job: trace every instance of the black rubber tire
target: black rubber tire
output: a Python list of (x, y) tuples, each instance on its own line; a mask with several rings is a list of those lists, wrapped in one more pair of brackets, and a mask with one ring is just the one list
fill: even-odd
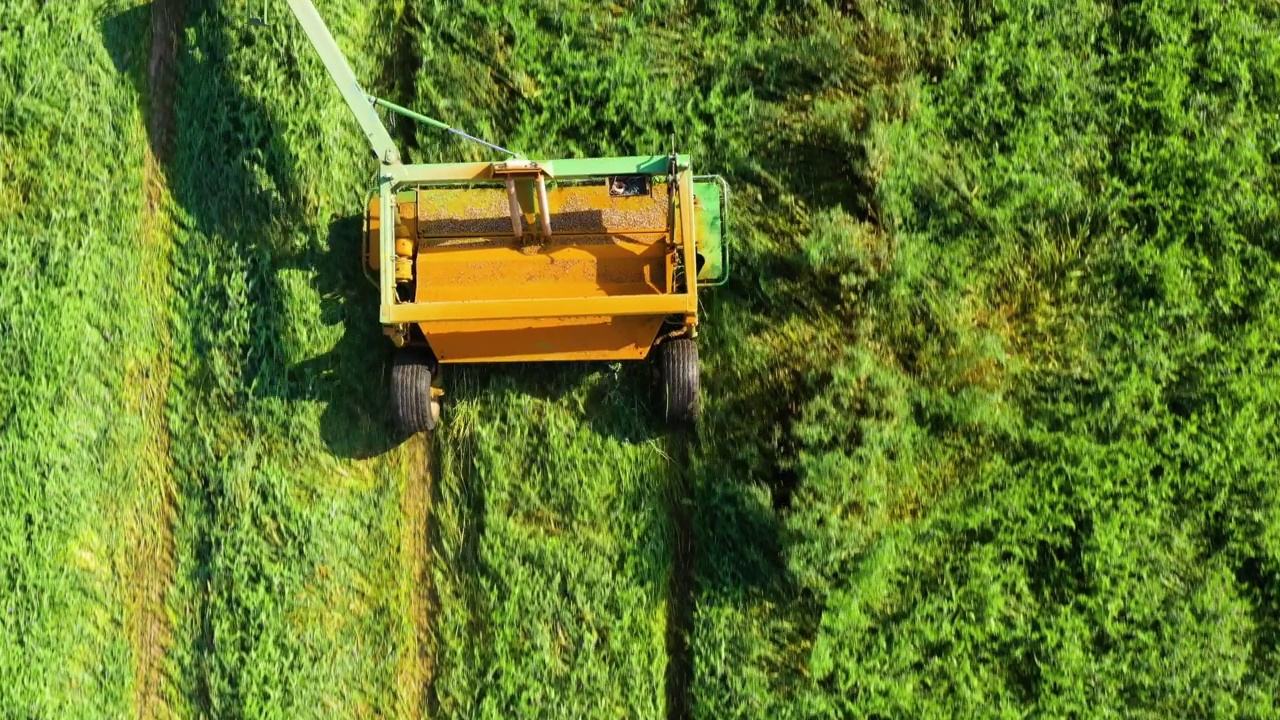
[(401, 348), (394, 352), (391, 374), (391, 399), (392, 411), (397, 429), (404, 436), (433, 431), (438, 424), (438, 404), (433, 408), (431, 388), (433, 363), (429, 354), (414, 348)]
[(700, 370), (698, 350), (695, 340), (688, 338), (676, 338), (662, 343), (658, 348), (660, 369), (661, 399), (665, 422), (673, 428), (686, 428), (695, 425), (701, 413), (700, 392)]

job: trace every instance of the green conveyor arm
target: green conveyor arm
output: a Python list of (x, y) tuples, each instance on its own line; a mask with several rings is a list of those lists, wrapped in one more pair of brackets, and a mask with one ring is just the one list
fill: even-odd
[(420, 122), (442, 129), (508, 155), (518, 154), (452, 127), (447, 124), (368, 94), (361, 87), (346, 59), (311, 0), (287, 0), (289, 5), (360, 125), (379, 161), (388, 164), (398, 164), (402, 161), (393, 140), (376, 112), (378, 106)]
[(360, 125), (375, 155), (380, 162), (388, 164), (399, 164), (401, 159), (394, 142), (369, 99), (369, 95), (362, 89), (354, 73), (313, 3), (309, 0), (287, 0), (289, 5)]

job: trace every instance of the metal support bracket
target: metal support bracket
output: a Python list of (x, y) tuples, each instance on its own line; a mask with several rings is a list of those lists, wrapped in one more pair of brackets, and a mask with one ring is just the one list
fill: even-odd
[(491, 176), (504, 178), (507, 186), (513, 230), (517, 237), (523, 237), (522, 226), (520, 220), (521, 211), (515, 185), (517, 179), (532, 180), (535, 187), (537, 210), (540, 231), (538, 235), (544, 244), (552, 238), (549, 204), (546, 185), (546, 177), (551, 176), (549, 169), (537, 162), (526, 160), (509, 160), (492, 164)]

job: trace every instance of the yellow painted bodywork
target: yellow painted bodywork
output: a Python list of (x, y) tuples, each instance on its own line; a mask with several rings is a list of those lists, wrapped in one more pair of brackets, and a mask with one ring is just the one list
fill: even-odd
[[(613, 196), (603, 179), (581, 183), (546, 184), (551, 236), (543, 236), (533, 180), (518, 181), (512, 190), (500, 184), (483, 187), (429, 187), (397, 195), (397, 272), (402, 258), (413, 267), (412, 296), (392, 306), (390, 323), (417, 324), (440, 362), (487, 362), (642, 359), (646, 357), (665, 319), (673, 317), (690, 328), (697, 322), (696, 283), (684, 283), (676, 293), (673, 275), (680, 252), (687, 267), (693, 267), (691, 182), (682, 182), (674, 203), (665, 179), (655, 178), (646, 195)], [(375, 197), (368, 208), (366, 262), (376, 270), (380, 203)], [(513, 224), (512, 206), (520, 210)]]

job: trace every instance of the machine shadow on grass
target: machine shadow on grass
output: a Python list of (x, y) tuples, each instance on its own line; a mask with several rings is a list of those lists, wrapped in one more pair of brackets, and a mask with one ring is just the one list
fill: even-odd
[(334, 219), (330, 224), (326, 250), (281, 258), (278, 266), (283, 270), (291, 268), (312, 272), (310, 285), (321, 297), (321, 321), (325, 326), (342, 325), (342, 337), (330, 350), (287, 367), (288, 383), (279, 395), (290, 402), (321, 402), (325, 407), (320, 420), (320, 434), (329, 450), (337, 456), (364, 459), (387, 453), (409, 438), (399, 435), (393, 425), (389, 397), (389, 372), (392, 344), (381, 331), (378, 315), (378, 292), (362, 271), (361, 240), (363, 217), (358, 215)]
[[(386, 384), (390, 347), (378, 326), (376, 290), (362, 276), (360, 254), (361, 215), (330, 218), (325, 246), (282, 247), (289, 228), (306, 229), (297, 163), (270, 111), (241, 90), (241, 81), (225, 63), (236, 43), (256, 40), (236, 26), (209, 32), (207, 16), (218, 16), (217, 8), (194, 0), (156, 0), (103, 19), (102, 34), (116, 68), (132, 79), (147, 117), (148, 140), (186, 226), (205, 242), (211, 274), (229, 270), (247, 275), (247, 298), (232, 298), (193, 262), (175, 255), (175, 269), (187, 281), (205, 282), (195, 293), (209, 319), (193, 324), (198, 380), (212, 380), (214, 366), (231, 363), (238, 386), (225, 399), (236, 405), (252, 405), (258, 401), (285, 400), (287, 413), (299, 403), (319, 402), (325, 405), (319, 428), (324, 445), (337, 457), (368, 458), (385, 453), (403, 442), (391, 424)], [(344, 325), (343, 337), (326, 353), (289, 365), (282, 340), (298, 330), (281, 277), (291, 269), (311, 273), (311, 286), (321, 297), (321, 323)], [(239, 302), (249, 305), (250, 338), (235, 342), (235, 351), (229, 354), (219, 305), (233, 307)], [(172, 43), (171, 57), (158, 59), (148, 46), (147, 27), (158, 43)], [(200, 60), (180, 40), (186, 28), (201, 27), (195, 37)], [(178, 67), (196, 77), (176, 83)], [(353, 172), (363, 172), (359, 158), (353, 158)], [(179, 109), (184, 112), (181, 127), (174, 121)], [(198, 153), (198, 167), (186, 165)]]

